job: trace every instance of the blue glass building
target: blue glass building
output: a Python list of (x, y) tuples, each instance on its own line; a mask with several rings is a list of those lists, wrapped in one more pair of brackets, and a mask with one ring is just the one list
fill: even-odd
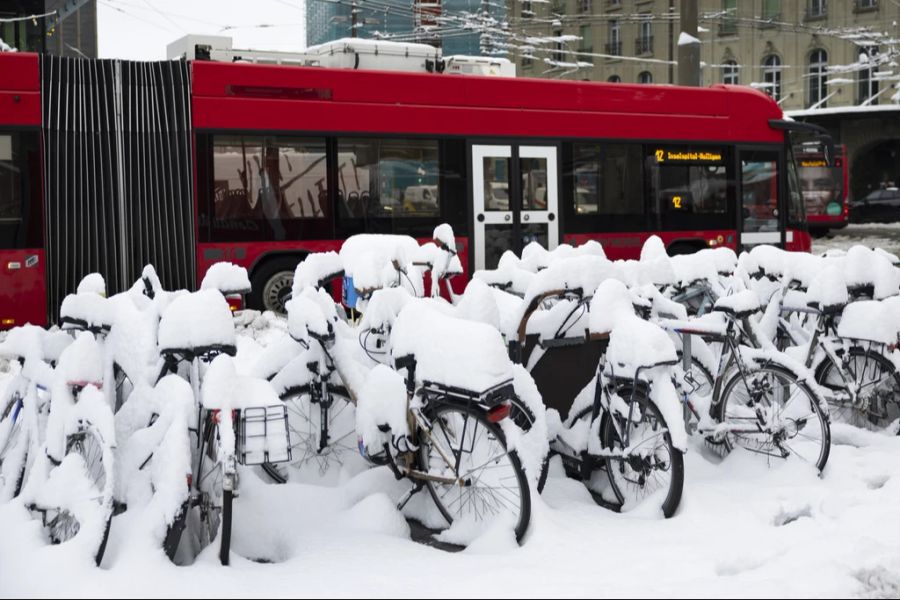
[[(464, 26), (472, 21), (466, 18), (466, 13), (475, 13), (481, 10), (481, 0), (442, 0), (443, 16), (449, 20), (440, 25), (441, 33), (436, 39), (416, 38), (412, 6), (412, 0), (357, 0), (358, 9), (357, 20), (357, 36), (363, 38), (395, 39), (399, 41), (419, 41), (441, 45), (444, 56), (453, 54), (481, 55), (481, 33), (478, 27), (470, 29)], [(315, 45), (351, 36), (351, 0), (306, 0), (307, 45)], [(499, 22), (506, 18), (506, 3), (490, 0), (488, 7), (491, 16)]]

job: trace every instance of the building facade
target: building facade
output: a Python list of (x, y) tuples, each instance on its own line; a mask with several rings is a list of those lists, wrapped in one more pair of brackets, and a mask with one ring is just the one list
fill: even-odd
[[(97, 13), (96, 0), (81, 0), (76, 2), (63, 0), (5, 0), (0, 3), (0, 38), (8, 45), (19, 51), (49, 53), (61, 56), (93, 58), (98, 57), (97, 24)], [(61, 10), (61, 19), (54, 16), (42, 16), (20, 20), (3, 20), (44, 14)]]
[(478, 23), (485, 22), (485, 27), (498, 28), (505, 24), (506, 8), (502, 2), (477, 0), (448, 0), (421, 2), (413, 0), (306, 0), (307, 45), (315, 45), (351, 36), (353, 28), (352, 13), (356, 11), (356, 37), (427, 43), (441, 47), (444, 55), (459, 55), (501, 54), (505, 52), (501, 45), (491, 45), (497, 36), (484, 36)]
[[(837, 140), (848, 145), (852, 193), (857, 197), (886, 182), (900, 181), (900, 113), (898, 86), (900, 79), (900, 1), (873, 0), (698, 0), (698, 35), (701, 46), (701, 86), (722, 83), (749, 85), (772, 95), (790, 116), (828, 126)], [(681, 29), (678, 16), (681, 0), (509, 0), (512, 55), (519, 76), (636, 83), (675, 83), (677, 74), (675, 66)], [(869, 167), (874, 161), (886, 165), (873, 172)]]

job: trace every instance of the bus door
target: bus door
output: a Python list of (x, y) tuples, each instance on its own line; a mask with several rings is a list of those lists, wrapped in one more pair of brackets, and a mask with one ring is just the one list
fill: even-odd
[(781, 154), (778, 150), (762, 149), (739, 149), (740, 183), (740, 250), (747, 250), (757, 245), (767, 244), (783, 247), (785, 241), (783, 236), (784, 226), (784, 203), (781, 197), (781, 175), (779, 167)]
[(43, 236), (39, 133), (35, 130), (0, 130), (0, 331), (24, 324), (45, 325), (47, 320)]
[(518, 145), (471, 145), (472, 174), (471, 193), (474, 219), (472, 236), (474, 269), (494, 269), (504, 251), (511, 250), (518, 255), (528, 243), (535, 242), (548, 249), (556, 248), (559, 240), (558, 199), (558, 146)]

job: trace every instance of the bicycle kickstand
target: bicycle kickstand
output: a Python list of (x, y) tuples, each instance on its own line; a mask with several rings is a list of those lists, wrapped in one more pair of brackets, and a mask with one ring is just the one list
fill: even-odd
[(424, 486), (424, 482), (416, 480), (418, 481), (414, 481), (412, 486), (400, 499), (397, 504), (397, 510), (401, 511), (415, 494), (422, 490)]

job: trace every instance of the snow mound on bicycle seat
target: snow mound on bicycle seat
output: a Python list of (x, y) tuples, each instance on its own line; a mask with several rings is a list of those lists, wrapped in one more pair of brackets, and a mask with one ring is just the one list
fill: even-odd
[(104, 360), (102, 347), (90, 332), (80, 332), (75, 339), (62, 353), (57, 368), (64, 384), (80, 383), (84, 384), (93, 383), (102, 386), (104, 371)]
[(0, 357), (9, 359), (22, 358), (27, 362), (31, 360), (41, 360), (44, 355), (42, 341), (47, 334), (43, 328), (31, 325), (23, 325), (10, 330), (0, 344)]
[(187, 349), (218, 345), (235, 346), (235, 331), (232, 313), (223, 295), (218, 290), (202, 290), (197, 292), (186, 294), (175, 298), (165, 311), (159, 325), (158, 342), (160, 349)]
[(851, 248), (847, 253), (845, 260), (845, 277), (849, 287), (872, 285), (875, 299), (883, 299), (897, 294), (900, 289), (900, 272), (894, 266), (888, 258), (864, 246), (857, 245)]
[(819, 272), (809, 285), (806, 295), (808, 303), (815, 303), (821, 308), (846, 305), (849, 300), (847, 288), (843, 273), (837, 266), (832, 265)]
[(334, 304), (330, 296), (323, 290), (317, 290), (313, 288), (305, 288), (300, 294), (287, 302), (285, 306), (288, 312), (288, 331), (293, 340), (307, 342), (310, 335), (325, 337), (333, 333), (332, 323), (336, 320)]
[(677, 360), (677, 352), (671, 339), (661, 327), (641, 319), (635, 315), (620, 314), (610, 333), (610, 341), (607, 352), (607, 358), (614, 366), (615, 374), (633, 377), (637, 370)]
[(456, 251), (456, 244), (455, 235), (452, 226), (446, 223), (443, 223), (435, 227), (432, 237), (436, 242), (439, 242), (454, 252)]
[(407, 265), (418, 250), (419, 246), (415, 239), (409, 236), (382, 234), (360, 234), (352, 236), (345, 241), (340, 250), (339, 255), (344, 266), (345, 274), (353, 278), (353, 284), (356, 290), (368, 290), (380, 288), (385, 284), (386, 273), (395, 273), (391, 262), (395, 260), (402, 266)]
[(499, 262), (497, 269), (476, 271), (473, 276), (473, 280), (481, 280), (490, 286), (502, 291), (520, 296), (525, 294), (535, 274), (519, 266), (517, 257), (510, 251), (506, 251)]
[(512, 364), (507, 355), (506, 348), (500, 333), (494, 328), (486, 324), (452, 317), (436, 310), (423, 302), (412, 302), (402, 309), (394, 324), (391, 353), (394, 360), (412, 354), (416, 360), (416, 380), (461, 387), (476, 392), (481, 392), (513, 378)]
[(344, 268), (341, 257), (334, 251), (315, 253), (309, 255), (301, 262), (296, 267), (292, 289), (292, 297), (297, 297), (306, 287), (316, 288), (326, 279), (343, 272)]
[(82, 278), (76, 289), (76, 293), (80, 294), (85, 293), (93, 293), (102, 296), (106, 296), (107, 294), (105, 281), (102, 275), (95, 272), (96, 273), (91, 273)]
[(751, 290), (742, 290), (731, 295), (722, 297), (717, 300), (714, 305), (716, 310), (738, 314), (755, 312), (761, 309), (761, 305), (759, 295), (755, 292)]
[(853, 302), (845, 307), (838, 325), (838, 335), (843, 338), (871, 341), (887, 344), (896, 344), (898, 340), (898, 327), (900, 320), (895, 312), (891, 310), (891, 303), (874, 300)]
[(202, 392), (203, 408), (211, 410), (223, 410), (280, 405), (281, 402), (270, 383), (265, 380), (259, 378), (238, 374), (232, 357), (220, 353), (211, 363), (203, 379)]
[[(365, 380), (365, 384), (360, 391), (356, 411), (357, 431), (365, 447), (376, 453), (380, 450), (384, 443), (390, 443), (392, 435), (396, 437), (409, 435), (406, 412), (407, 396), (405, 381), (399, 373), (384, 365), (377, 365), (368, 374)], [(390, 432), (383, 432), (379, 426), (387, 426)]]
[(60, 310), (60, 319), (65, 329), (67, 319), (83, 322), (87, 327), (98, 328), (111, 326), (113, 319), (112, 311), (107, 298), (92, 292), (69, 294), (64, 298)]
[(486, 283), (480, 280), (471, 280), (467, 286), (459, 302), (456, 306), (456, 315), (460, 318), (484, 323), (499, 329), (501, 325), (501, 315), (494, 292)]
[(224, 294), (239, 293), (248, 293), (251, 289), (251, 284), (246, 269), (242, 267), (229, 262), (219, 262), (212, 265), (205, 275), (201, 283), (200, 290), (218, 290)]
[(621, 281), (610, 279), (599, 284), (596, 288), (590, 303), (590, 309), (589, 328), (592, 333), (609, 333), (621, 318), (634, 316), (634, 310), (629, 290)]

